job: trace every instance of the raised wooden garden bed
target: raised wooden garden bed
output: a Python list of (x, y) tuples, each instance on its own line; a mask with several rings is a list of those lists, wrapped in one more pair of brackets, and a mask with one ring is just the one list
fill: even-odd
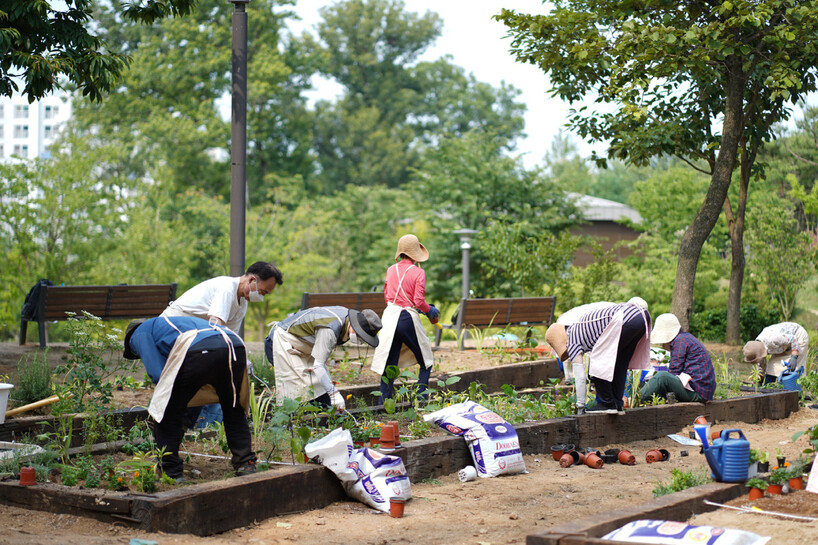
[[(254, 475), (195, 485), (149, 495), (88, 490), (43, 484), (24, 488), (13, 482), (0, 482), (0, 503), (32, 509), (88, 516), (102, 520), (128, 522), (143, 530), (208, 535), (251, 524), (255, 520), (305, 510), (320, 508), (345, 497), (338, 480), (330, 470), (316, 465), (285, 466), (277, 464), (272, 470)], [(692, 403), (639, 408), (628, 411), (624, 416), (593, 414), (556, 419), (516, 426), (523, 454), (546, 453), (552, 444), (568, 442), (591, 446), (658, 438), (689, 425), (698, 414), (706, 414), (711, 422), (730, 420), (754, 423), (766, 418), (782, 420), (798, 409), (798, 392), (782, 391), (713, 402), (704, 405)], [(411, 482), (452, 473), (472, 462), (465, 443), (461, 437), (442, 436), (409, 442), (393, 453), (403, 457)], [(657, 505), (669, 500), (660, 499)]]

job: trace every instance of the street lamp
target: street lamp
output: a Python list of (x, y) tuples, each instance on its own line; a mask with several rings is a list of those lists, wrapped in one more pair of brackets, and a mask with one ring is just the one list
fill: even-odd
[(471, 247), (471, 241), (478, 232), (477, 230), (466, 229), (454, 230), (453, 233), (459, 236), (460, 242), (460, 246), (462, 253), (462, 283), (461, 298), (465, 299), (469, 298), (469, 254)]

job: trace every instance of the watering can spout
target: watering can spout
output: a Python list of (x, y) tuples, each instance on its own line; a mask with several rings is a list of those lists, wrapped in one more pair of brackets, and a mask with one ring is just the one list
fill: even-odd
[(721, 482), (723, 477), (721, 470), (721, 465), (719, 459), (719, 454), (721, 447), (714, 446), (706, 449), (703, 452), (710, 468), (713, 474), (715, 480)]

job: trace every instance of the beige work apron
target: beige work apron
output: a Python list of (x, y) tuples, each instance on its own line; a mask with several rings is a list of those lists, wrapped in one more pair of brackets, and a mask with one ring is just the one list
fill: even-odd
[[(607, 381), (612, 381), (614, 373), (619, 341), (623, 324), (624, 310), (620, 310), (613, 317), (594, 346), (590, 354), (589, 375)], [(640, 340), (632, 356), (628, 366), (629, 369), (648, 369), (650, 365), (650, 346), (648, 340), (650, 333), (650, 326), (647, 322), (644, 312), (640, 312), (641, 317), (645, 323), (646, 332)]]

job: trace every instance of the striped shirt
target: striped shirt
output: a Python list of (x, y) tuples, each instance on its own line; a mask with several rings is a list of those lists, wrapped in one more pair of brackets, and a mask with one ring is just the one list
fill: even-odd
[(677, 376), (684, 372), (691, 377), (689, 385), (696, 393), (706, 400), (712, 400), (716, 387), (715, 373), (709, 353), (699, 340), (689, 332), (681, 332), (670, 342), (671, 355), (669, 365), (669, 372)]
[(646, 311), (633, 303), (621, 303), (589, 312), (577, 319), (575, 323), (567, 327), (567, 343), (568, 357), (572, 360), (580, 354), (591, 352), (602, 334), (613, 318), (620, 310), (624, 311), (623, 323), (642, 314)]

